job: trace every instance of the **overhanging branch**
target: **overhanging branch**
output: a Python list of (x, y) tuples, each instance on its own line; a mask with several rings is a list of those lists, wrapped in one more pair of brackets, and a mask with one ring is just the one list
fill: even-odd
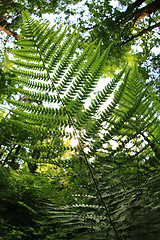
[(135, 35), (134, 35), (126, 41), (121, 43), (121, 47), (122, 46), (136, 38), (139, 37), (148, 32), (150, 32), (155, 28), (160, 27), (160, 22), (156, 24), (147, 28), (147, 29), (142, 30), (142, 31)]
[(0, 31), (1, 31), (5, 32), (8, 36), (12, 36), (16, 39), (19, 40), (17, 39), (21, 39), (21, 37), (17, 34), (14, 32), (10, 30), (5, 28), (4, 26), (0, 25)]
[(155, 0), (155, 1), (149, 4), (142, 8), (137, 10), (134, 14), (133, 16), (134, 18), (132, 22), (132, 24), (138, 23), (137, 22), (141, 19), (142, 19), (147, 16), (149, 16), (153, 13), (155, 13), (159, 8), (160, 10), (160, 2), (159, 0)]

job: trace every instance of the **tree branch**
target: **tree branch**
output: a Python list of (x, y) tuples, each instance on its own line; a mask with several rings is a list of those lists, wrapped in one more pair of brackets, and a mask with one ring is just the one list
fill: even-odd
[(92, 30), (98, 27), (98, 24), (95, 25), (91, 27), (85, 28), (82, 29), (85, 31)]
[(160, 27), (160, 22), (156, 24), (147, 28), (147, 29), (142, 30), (142, 31), (135, 35), (134, 35), (126, 41), (124, 42), (122, 42), (121, 46), (122, 46), (136, 38), (141, 36), (146, 33), (151, 31), (155, 28)]
[(10, 30), (5, 28), (4, 26), (0, 25), (0, 31), (1, 31), (5, 32), (8, 36), (12, 36), (18, 40), (19, 39), (23, 39), (19, 36), (17, 36), (19, 35), (14, 32)]
[(116, 20), (116, 22), (120, 25), (124, 25), (122, 24), (132, 19), (133, 17), (133, 13), (135, 8), (136, 9), (144, 2), (146, 1), (144, 0), (136, 0), (136, 1), (128, 6), (127, 10), (120, 15)]
[(132, 22), (133, 25), (139, 21), (139, 20), (144, 18), (146, 16), (150, 16), (151, 13), (155, 13), (156, 11), (156, 10), (160, 9), (160, 2), (159, 0), (155, 0), (155, 1), (151, 3), (140, 9), (139, 9), (134, 13), (133, 18), (134, 18)]

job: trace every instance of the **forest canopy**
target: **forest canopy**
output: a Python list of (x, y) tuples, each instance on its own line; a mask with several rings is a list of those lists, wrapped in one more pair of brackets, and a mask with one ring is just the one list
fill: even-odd
[(132, 1), (68, 1), (14, 0), (6, 1), (1, 0), (0, 19), (1, 45), (0, 84), (0, 131), (1, 135), (0, 144), (0, 240), (20, 239), (24, 240), (75, 239), (97, 240), (102, 239), (118, 240), (127, 239), (160, 239), (159, 183), (160, 139), (159, 115), (160, 111), (159, 48), (160, 37), (159, 32), (160, 23), (159, 19), (160, 9), (159, 1), (144, 1), (140, 0)]

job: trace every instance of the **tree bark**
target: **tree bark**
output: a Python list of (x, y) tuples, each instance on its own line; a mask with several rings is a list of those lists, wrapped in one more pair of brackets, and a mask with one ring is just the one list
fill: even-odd
[(150, 16), (152, 12), (153, 13), (157, 11), (156, 10), (160, 9), (160, 0), (156, 0), (151, 3), (140, 9), (138, 9), (139, 5), (140, 7), (142, 3), (146, 1), (144, 0), (137, 0), (132, 4), (128, 6), (127, 10), (120, 15), (121, 16), (117, 18), (116, 21), (118, 24), (118, 25), (122, 26), (123, 25), (129, 21), (132, 20), (132, 25), (133, 25), (139, 21), (139, 20), (144, 18), (146, 16)]
[(117, 16), (116, 22), (120, 25), (122, 25), (133, 18), (133, 14), (134, 10), (138, 8), (144, 1), (145, 3), (145, 0), (136, 0), (135, 2), (129, 5), (126, 11), (122, 13), (118, 18)]
[[(12, 36), (16, 39), (19, 40), (17, 39), (21, 39), (20, 35), (19, 37), (18, 34), (14, 32), (9, 29), (11, 24), (7, 22), (7, 20), (1, 13), (0, 15), (0, 31), (1, 31), (5, 32), (8, 36)], [(13, 23), (15, 20), (15, 19), (11, 22)], [(16, 18), (19, 16), (18, 14)]]
[(141, 18), (142, 20), (145, 16), (149, 16), (152, 14), (150, 13), (155, 13), (156, 11), (156, 10), (160, 9), (160, 0), (155, 0), (155, 1), (151, 3), (140, 9), (139, 9), (134, 13), (133, 18), (134, 18), (132, 22), (132, 24), (133, 24), (137, 23)]
[(4, 26), (0, 25), (0, 31), (1, 31), (5, 32), (8, 36), (12, 36), (16, 39), (18, 40), (22, 38), (19, 36), (14, 32), (5, 28)]

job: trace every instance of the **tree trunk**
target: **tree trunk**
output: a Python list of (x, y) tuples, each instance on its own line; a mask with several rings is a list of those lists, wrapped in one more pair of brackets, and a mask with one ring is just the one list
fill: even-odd
[(15, 153), (12, 158), (11, 161), (10, 165), (14, 170), (15, 161), (20, 150), (21, 150), (21, 146), (19, 144), (18, 147), (16, 149)]
[(5, 151), (1, 146), (1, 148), (0, 159), (2, 157)]
[[(35, 173), (35, 171), (36, 171), (38, 167), (37, 163), (34, 163), (28, 162), (28, 166), (31, 173)], [(40, 156), (40, 150), (38, 150), (34, 149), (32, 154), (32, 158), (33, 158), (38, 160)]]
[(4, 166), (4, 165), (8, 163), (8, 160), (10, 155), (14, 149), (15, 148), (15, 144), (12, 148), (11, 146), (9, 153), (8, 152), (7, 156), (4, 161), (2, 165)]

